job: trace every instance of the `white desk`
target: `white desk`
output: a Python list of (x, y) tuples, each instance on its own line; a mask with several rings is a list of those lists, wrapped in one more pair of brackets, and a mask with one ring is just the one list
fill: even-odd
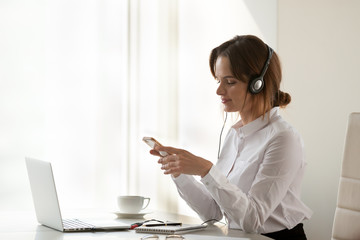
[[(68, 240), (75, 239), (79, 240), (86, 239), (94, 239), (119, 240), (123, 239), (134, 240), (138, 240), (147, 234), (137, 233), (133, 230), (118, 231), (100, 232), (63, 233), (38, 224), (36, 218), (35, 213), (29, 212), (0, 212), (0, 239), (3, 240)], [(184, 234), (185, 240), (231, 240), (240, 239), (263, 240), (270, 239), (261, 235), (253, 234), (247, 234), (238, 230), (228, 230), (226, 225), (218, 223), (213, 226), (209, 226), (206, 230)], [(163, 213), (152, 213), (144, 216), (145, 219), (120, 219), (123, 221), (130, 223), (140, 222), (149, 219), (155, 218), (160, 220), (179, 221), (185, 223), (200, 223), (202, 222), (198, 219), (182, 215)], [(97, 211), (96, 217), (111, 219), (116, 218), (114, 214), (102, 212), (100, 215)], [(160, 240), (165, 239), (165, 235), (160, 235)], [(74, 215), (65, 215), (65, 217), (73, 217)], [(83, 217), (77, 213), (75, 217)], [(91, 215), (88, 213), (87, 217), (83, 214), (86, 218)], [(91, 216), (95, 216), (92, 212)]]

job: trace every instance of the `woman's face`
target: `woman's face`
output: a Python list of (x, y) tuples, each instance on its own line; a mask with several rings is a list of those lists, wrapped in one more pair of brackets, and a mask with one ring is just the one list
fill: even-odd
[(217, 81), (218, 79), (219, 86), (216, 92), (221, 97), (221, 101), (224, 105), (224, 111), (229, 112), (239, 112), (242, 118), (250, 112), (251, 106), (251, 94), (248, 94), (247, 87), (247, 83), (236, 79), (232, 72), (230, 62), (228, 58), (224, 56), (219, 56), (216, 61), (215, 66), (215, 74)]

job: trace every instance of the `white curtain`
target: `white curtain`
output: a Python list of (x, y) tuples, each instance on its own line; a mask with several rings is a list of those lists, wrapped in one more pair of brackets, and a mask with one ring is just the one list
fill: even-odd
[(1, 17), (1, 61), (1, 138), (1, 209), (32, 209), (32, 203), (24, 160), (26, 156), (52, 161), (61, 204), (66, 207), (114, 206), (116, 194), (126, 194), (128, 181), (126, 152), (127, 146), (123, 133), (127, 117), (123, 109), (127, 106), (123, 93), (126, 89), (128, 22), (127, 1), (98, 0), (56, 1), (0, 1)]
[(128, 143), (128, 172), (129, 176), (128, 193), (150, 196), (153, 208), (177, 212), (177, 195), (169, 177), (163, 176), (156, 162), (157, 158), (150, 155), (148, 147), (141, 140), (143, 136), (152, 136), (166, 144), (175, 144), (177, 140), (178, 124), (177, 120), (178, 106), (177, 100), (178, 68), (178, 46), (177, 0), (168, 1), (162, 0), (140, 1), (130, 1), (129, 10), (130, 17), (129, 26), (129, 40), (128, 99), (128, 121), (126, 125), (128, 129), (127, 135)]
[(155, 136), (173, 144), (177, 136), (177, 97), (176, 93), (177, 75), (177, 1), (104, 0), (50, 1), (31, 1), (17, 0), (0, 2), (1, 54), (0, 58), (1, 96), (0, 140), (1, 152), (0, 210), (23, 209), (33, 209), (24, 158), (28, 156), (52, 162), (60, 200), (62, 208), (99, 207), (116, 208), (116, 196), (125, 194), (146, 195), (152, 198), (150, 208), (176, 211), (176, 201), (170, 199), (177, 194), (161, 194), (165, 188), (170, 193), (172, 184), (160, 172), (155, 158), (148, 154), (149, 149), (141, 140), (144, 135)]
[[(156, 163), (157, 158), (148, 154), (149, 148), (141, 140), (143, 136), (153, 136), (164, 144), (183, 148), (212, 161), (216, 161), (219, 134), (223, 120), (219, 100), (215, 93), (216, 86), (208, 69), (208, 56), (212, 48), (237, 34), (257, 34), (275, 47), (276, 39), (276, 1), (198, 0), (80, 0), (72, 1), (66, 0), (40, 1), (13, 0), (0, 2), (0, 112), (0, 210), (33, 210), (31, 197), (24, 160), (25, 156), (34, 157), (52, 162), (62, 208), (97, 207), (116, 209), (116, 196), (125, 194), (151, 196), (150, 209), (194, 214), (179, 198), (169, 176), (164, 176)], [(268, 29), (264, 34), (260, 29)]]

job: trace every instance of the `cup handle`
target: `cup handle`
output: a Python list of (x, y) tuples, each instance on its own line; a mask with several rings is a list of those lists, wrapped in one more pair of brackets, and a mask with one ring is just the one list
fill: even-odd
[(147, 203), (146, 204), (141, 210), (145, 209), (149, 204), (150, 200), (150, 198), (144, 198), (144, 203), (147, 199)]

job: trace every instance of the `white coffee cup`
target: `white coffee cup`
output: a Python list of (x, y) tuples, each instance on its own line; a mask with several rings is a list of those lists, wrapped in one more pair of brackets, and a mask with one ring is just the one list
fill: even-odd
[(140, 196), (133, 196), (128, 195), (124, 196), (118, 196), (117, 199), (118, 209), (119, 207), (120, 212), (127, 213), (137, 213), (144, 209), (149, 205), (150, 199), (151, 198)]

